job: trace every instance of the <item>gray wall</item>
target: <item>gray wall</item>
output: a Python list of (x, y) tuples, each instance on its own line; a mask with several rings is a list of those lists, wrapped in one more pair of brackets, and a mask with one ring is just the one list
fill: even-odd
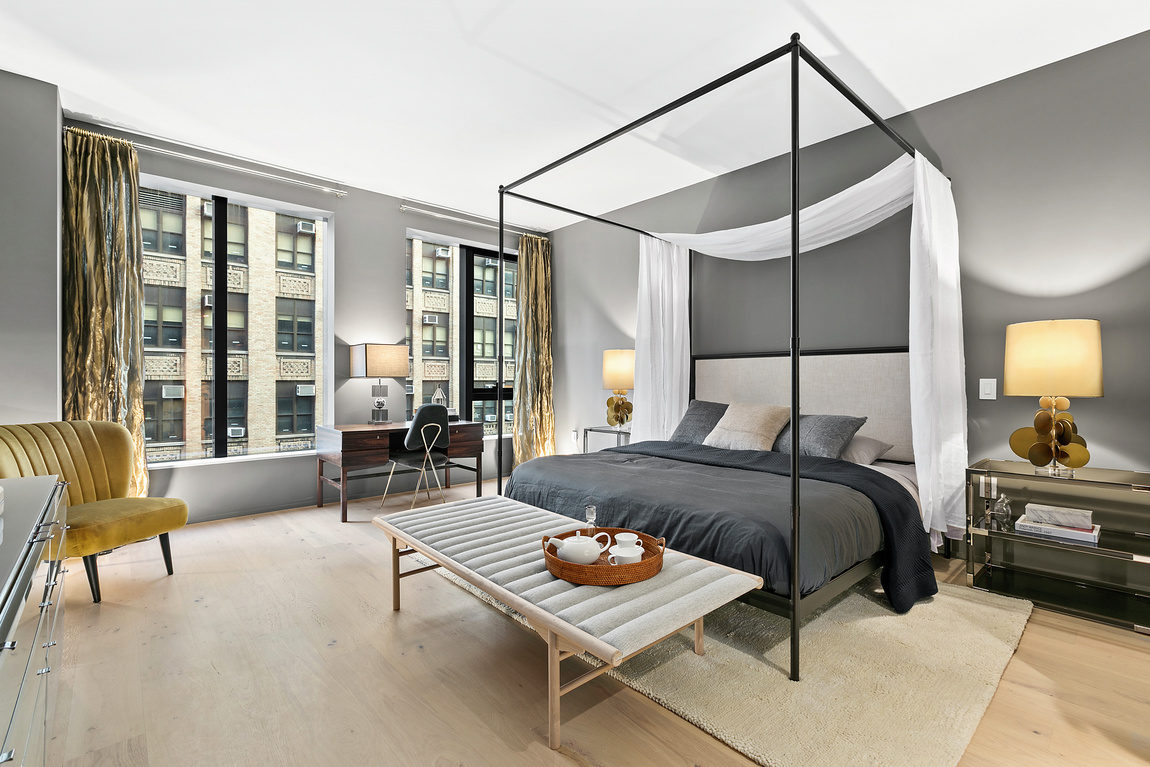
[(60, 379), (60, 315), (58, 298), (59, 230), (61, 215), (60, 163), (62, 150), (58, 89), (54, 85), (0, 71), (0, 233), (0, 358), (0, 423), (24, 423), (57, 420), (61, 412)]
[[(1093, 452), (1093, 466), (1150, 470), (1150, 433), (1142, 426), (1140, 394), (1150, 388), (1150, 369), (1144, 361), (1150, 338), (1150, 170), (1150, 105), (1145, 98), (1145, 73), (1150, 70), (1149, 32), (899, 116), (891, 123), (953, 180), (960, 227), (971, 459), (1011, 456), (1006, 440), (1012, 430), (1028, 423), (1037, 404), (1026, 398), (977, 399), (978, 378), (1001, 379), (1005, 325), (1016, 321), (1089, 316), (1102, 320), (1106, 397), (1074, 401), (1072, 409)], [(552, 233), (555, 257), (556, 413), (561, 449), (572, 448), (570, 429), (603, 422), (599, 356), (602, 349), (633, 344), (637, 264), (637, 236), (601, 225), (584, 222)], [(909, 211), (854, 239), (803, 256), (802, 341), (807, 348), (906, 344)], [(695, 256), (694, 349), (696, 353), (786, 349), (788, 334), (787, 262), (743, 264)], [(768, 220), (787, 213), (787, 173), (785, 156), (616, 212), (619, 220), (656, 231), (706, 231)], [(809, 148), (802, 155), (804, 205), (858, 181), (898, 155), (877, 131), (870, 127)]]

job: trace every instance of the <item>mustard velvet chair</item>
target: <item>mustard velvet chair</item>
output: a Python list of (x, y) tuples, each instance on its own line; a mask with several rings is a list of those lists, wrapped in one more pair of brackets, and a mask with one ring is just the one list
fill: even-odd
[(158, 536), (168, 574), (173, 572), (168, 532), (186, 525), (188, 513), (186, 502), (175, 498), (126, 497), (133, 460), (133, 443), (129, 431), (119, 424), (99, 421), (69, 421), (24, 425), (0, 425), (0, 478), (56, 474), (69, 483), (65, 557), (83, 557), (94, 603), (101, 601), (96, 554), (127, 544)]

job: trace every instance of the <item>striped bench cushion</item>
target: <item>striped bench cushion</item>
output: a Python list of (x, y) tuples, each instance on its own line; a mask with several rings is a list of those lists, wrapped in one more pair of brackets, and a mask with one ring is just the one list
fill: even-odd
[(662, 569), (656, 576), (638, 583), (615, 587), (576, 585), (554, 577), (547, 571), (541, 543), (542, 537), (582, 528), (585, 523), (500, 496), (460, 501), (380, 518), (389, 526), (514, 595), (616, 648), (625, 658), (761, 584), (759, 577), (742, 573), (667, 549)]

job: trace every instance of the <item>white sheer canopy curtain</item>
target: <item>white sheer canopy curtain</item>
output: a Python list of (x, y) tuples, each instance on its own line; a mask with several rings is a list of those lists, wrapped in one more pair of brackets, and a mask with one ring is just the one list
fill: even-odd
[(641, 234), (640, 239), (634, 394), (636, 413), (632, 426), (632, 441), (668, 439), (688, 406), (690, 375), (689, 298), (690, 286), (689, 253), (687, 248)]
[[(958, 228), (950, 181), (921, 156), (904, 155), (873, 176), (800, 212), (800, 252), (806, 252), (859, 233), (913, 203), (910, 251), (910, 370), (912, 434), (925, 526), (937, 544), (949, 527), (962, 529), (965, 518), (963, 495), (967, 450), (965, 383), (958, 257)], [(686, 320), (688, 303), (687, 264), (689, 249), (722, 258), (752, 261), (790, 256), (790, 215), (767, 223), (703, 234), (657, 234), (660, 239), (641, 237), (635, 399), (646, 415), (635, 418), (635, 439), (667, 439), (688, 404), (690, 349)], [(670, 274), (681, 269), (682, 278)]]

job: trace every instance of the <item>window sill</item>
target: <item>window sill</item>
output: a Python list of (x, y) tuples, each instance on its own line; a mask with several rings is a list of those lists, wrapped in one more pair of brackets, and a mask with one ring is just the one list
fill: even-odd
[(192, 459), (151, 463), (147, 465), (148, 470), (162, 470), (170, 468), (186, 468), (271, 460), (298, 457), (316, 457), (316, 449), (309, 450), (289, 451), (262, 454)]

